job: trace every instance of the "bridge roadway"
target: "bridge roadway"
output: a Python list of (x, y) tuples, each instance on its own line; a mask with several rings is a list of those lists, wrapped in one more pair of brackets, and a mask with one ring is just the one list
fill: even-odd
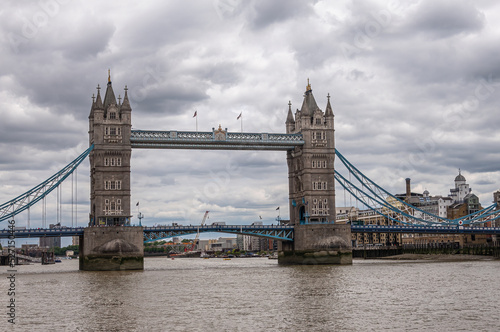
[[(197, 233), (216, 232), (251, 235), (279, 240), (293, 241), (294, 235), (294, 227), (287, 225), (218, 225), (188, 226), (180, 225), (178, 226), (166, 226), (144, 227), (144, 242), (151, 242), (175, 236), (183, 236)], [(500, 227), (479, 227), (447, 226), (436, 227), (434, 226), (398, 226), (358, 225), (351, 225), (351, 231), (354, 233), (408, 233), (431, 234), (483, 234), (500, 235)], [(65, 237), (83, 235), (84, 227), (61, 227), (63, 228), (45, 229), (15, 229), (13, 233), (15, 238), (27, 238), (56, 237), (60, 236)], [(8, 239), (12, 234), (9, 229), (0, 230), (0, 239)]]
[[(144, 242), (151, 242), (175, 236), (182, 236), (199, 233), (218, 232), (250, 235), (288, 241), (293, 241), (294, 227), (287, 225), (218, 225), (188, 226), (181, 225), (177, 226), (166, 226), (144, 227)], [(60, 227), (62, 228), (44, 229), (15, 229), (13, 234), (15, 238), (64, 237), (84, 235), (84, 227)], [(0, 230), (0, 239), (10, 237), (13, 233), (8, 229)]]

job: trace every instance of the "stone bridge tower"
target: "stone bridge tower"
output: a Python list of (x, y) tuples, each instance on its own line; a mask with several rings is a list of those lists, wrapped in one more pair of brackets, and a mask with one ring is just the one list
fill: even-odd
[(130, 138), (131, 134), (131, 109), (126, 86), (123, 101), (119, 98), (117, 103), (113, 89), (111, 79), (108, 72), (108, 82), (103, 102), (100, 93), (100, 86), (97, 87), (97, 97), (93, 101), (89, 117), (89, 138), (90, 144), (94, 144), (94, 149), (90, 152), (91, 190), (91, 208), (89, 226), (104, 225), (129, 225), (131, 217), (130, 204), (130, 170), (131, 148)]
[(334, 167), (335, 148), (334, 135), (334, 119), (329, 94), (325, 112), (318, 107), (312, 92), (311, 86), (308, 81), (301, 109), (296, 111), (294, 118), (290, 102), (286, 124), (286, 133), (301, 133), (306, 144), (286, 153), (289, 173), (289, 190), (290, 218), (293, 225), (319, 222), (326, 223), (335, 221), (335, 200)]
[(286, 133), (301, 133), (305, 144), (287, 152), (287, 158), (289, 178), (289, 195), (290, 217), (291, 222), (294, 226), (294, 241), (282, 241), (278, 259), (279, 264), (352, 264), (351, 232), (350, 225), (343, 225), (335, 224), (336, 211), (335, 206), (334, 162), (335, 154), (334, 127), (334, 116), (329, 98), (324, 113), (317, 105), (312, 92), (311, 86), (308, 81), (301, 109), (293, 115), (290, 102), (286, 124)]
[(143, 270), (143, 227), (122, 227), (130, 224), (131, 214), (130, 194), (131, 124), (131, 109), (126, 86), (123, 101), (119, 97), (117, 103), (113, 89), (109, 71), (108, 82), (103, 102), (98, 85), (97, 90), (97, 97), (93, 97), (92, 105), (89, 117), (89, 143), (95, 145), (89, 155), (91, 184), (90, 193), (90, 213), (89, 227), (85, 228), (84, 233), (80, 238), (80, 251), (79, 258), (80, 270), (104, 271), (117, 270)]

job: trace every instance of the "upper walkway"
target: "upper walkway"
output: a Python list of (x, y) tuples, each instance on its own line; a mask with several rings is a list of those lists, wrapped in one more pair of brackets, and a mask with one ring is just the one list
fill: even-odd
[(154, 131), (132, 130), (131, 135), (131, 142), (132, 148), (151, 148), (174, 149), (201, 149), (224, 150), (260, 150), (283, 151), (291, 150), (296, 146), (305, 144), (302, 134), (253, 133), (245, 133), (227, 132), (220, 128), (211, 132), (166, 131)]

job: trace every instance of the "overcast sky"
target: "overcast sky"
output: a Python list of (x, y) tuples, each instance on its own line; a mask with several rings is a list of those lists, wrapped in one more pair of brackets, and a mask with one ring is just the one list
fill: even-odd
[[(105, 86), (109, 67), (115, 93), (123, 95), (125, 84), (129, 88), (133, 128), (148, 130), (196, 130), (193, 114), (197, 109), (199, 131), (209, 131), (220, 124), (230, 131), (240, 131), (241, 122), (235, 118), (243, 112), (243, 131), (284, 133), (289, 100), (293, 109), (300, 108), (308, 77), (318, 105), (324, 110), (329, 92), (335, 116), (336, 148), (369, 177), (393, 193), (405, 192), (404, 178), (411, 177), (413, 192), (429, 190), (431, 195), (448, 195), (459, 167), (484, 207), (492, 203), (492, 193), (500, 188), (500, 115), (500, 4), (496, 1), (395, 1), (388, 5), (386, 1), (149, 1), (145, 2), (61, 1), (52, 0), (23, 2), (3, 1), (0, 11), (0, 203), (4, 202), (28, 190), (59, 170), (88, 147), (88, 116), (97, 84)], [(178, 222), (186, 224), (200, 223), (205, 210), (211, 210), (209, 222), (248, 223), (259, 220), (270, 223), (279, 215), (288, 219), (288, 179), (285, 153), (251, 151), (135, 150), (132, 154), (132, 210), (136, 221), (138, 200), (145, 224)], [(89, 210), (89, 169), (87, 161), (78, 170), (78, 226), (87, 225)], [(31, 226), (40, 227), (41, 212), (31, 211)], [(349, 205), (350, 201), (344, 202), (344, 190), (337, 189), (337, 206)], [(65, 203), (71, 201), (70, 183), (66, 186)], [(54, 203), (48, 199), (48, 214), (55, 215)], [(69, 217), (71, 207), (65, 206), (62, 213)], [(27, 217), (19, 216), (21, 225)]]

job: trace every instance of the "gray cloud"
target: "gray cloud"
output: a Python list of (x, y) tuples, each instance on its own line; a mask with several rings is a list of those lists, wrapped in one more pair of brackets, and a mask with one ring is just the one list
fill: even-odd
[[(491, 199), (491, 192), (499, 188), (497, 180), (500, 174), (497, 130), (500, 120), (496, 115), (500, 100), (499, 17), (496, 3), (462, 1), (412, 2), (387, 3), (380, 1), (305, 2), (220, 0), (212, 2), (196, 1), (188, 6), (184, 3), (136, 3), (64, 2), (53, 8), (43, 8), (39, 2), (4, 2), (0, 22), (0, 201), (4, 202), (50, 176), (82, 152), (88, 144), (88, 115), (97, 83), (104, 87), (110, 67), (115, 94), (123, 96), (125, 84), (129, 88), (134, 128), (157, 130), (195, 130), (193, 114), (197, 109), (199, 130), (208, 131), (220, 124), (231, 131), (239, 131), (241, 123), (236, 118), (242, 111), (244, 130), (254, 132), (284, 132), (289, 99), (293, 109), (300, 107), (305, 86), (309, 77), (319, 106), (325, 109), (327, 92), (331, 94), (335, 116), (337, 148), (361, 170), (392, 192), (404, 192), (404, 177), (411, 177), (413, 186), (418, 190), (427, 188), (434, 194), (447, 194), (460, 167), (485, 206)], [(133, 150), (132, 199), (141, 201), (146, 224), (180, 220), (187, 223), (199, 222), (204, 211), (211, 210), (214, 218), (246, 223), (263, 214), (266, 222), (274, 221), (277, 206), (281, 206), (281, 218), (287, 218), (288, 186), (286, 161), (284, 153), (242, 152)], [(83, 201), (86, 185), (81, 183), (81, 219), (87, 214), (88, 201)], [(88, 169), (79, 170), (80, 178), (88, 180)], [(343, 191), (338, 189), (338, 200), (343, 202)]]

